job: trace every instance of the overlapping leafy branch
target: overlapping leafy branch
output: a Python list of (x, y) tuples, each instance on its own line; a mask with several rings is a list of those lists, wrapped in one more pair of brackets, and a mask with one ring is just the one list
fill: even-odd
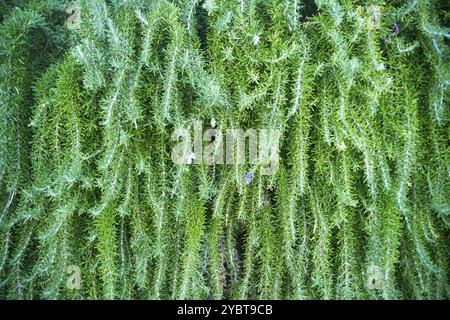
[[(445, 1), (431, 0), (391, 1), (208, 0), (146, 1), (79, 0), (82, 20), (80, 30), (70, 31), (64, 26), (66, 1), (3, 1), (0, 16), (0, 298), (25, 298), (112, 299), (259, 298), (264, 299), (449, 298), (448, 259), (450, 201), (448, 130), (449, 83), (449, 8)], [(259, 128), (278, 129), (281, 133), (279, 170), (272, 176), (262, 175), (262, 166), (253, 163), (175, 165), (171, 160), (172, 131), (183, 128), (195, 129), (195, 120), (201, 120), (204, 129)], [(81, 288), (74, 290), (65, 285), (71, 265), (81, 268)], [(381, 287), (370, 286), (374, 268), (379, 272)], [(250, 184), (244, 177), (247, 172), (254, 173)]]

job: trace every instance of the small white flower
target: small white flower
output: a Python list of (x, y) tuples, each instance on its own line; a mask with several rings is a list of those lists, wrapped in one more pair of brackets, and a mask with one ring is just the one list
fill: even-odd
[(195, 160), (196, 156), (195, 157), (195, 153), (191, 152), (188, 156), (186, 162), (188, 164), (192, 164), (193, 160)]
[(211, 120), (210, 124), (212, 128), (215, 128), (216, 126), (216, 119), (215, 121), (214, 117), (212, 117)]
[(260, 43), (260, 39), (259, 35), (254, 35), (253, 38), (253, 45), (256, 46)]

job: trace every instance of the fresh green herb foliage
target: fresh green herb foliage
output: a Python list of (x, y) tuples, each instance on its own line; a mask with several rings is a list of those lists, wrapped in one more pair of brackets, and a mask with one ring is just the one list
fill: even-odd
[[(449, 299), (450, 157), (449, 146), (450, 21), (448, 1), (437, 0), (382, 1), (220, 0), (129, 1), (80, 0), (81, 27), (71, 31), (65, 26), (67, 1), (5, 1), (0, 6), (0, 299), (223, 299)], [(215, 128), (275, 128), (281, 131), (279, 169), (273, 176), (263, 176), (257, 164), (176, 165), (171, 160), (173, 130), (192, 127), (200, 119), (206, 129), (214, 118)], [(80, 269), (80, 288), (66, 285), (73, 265)], [(371, 287), (372, 268), (378, 269), (380, 286)]]

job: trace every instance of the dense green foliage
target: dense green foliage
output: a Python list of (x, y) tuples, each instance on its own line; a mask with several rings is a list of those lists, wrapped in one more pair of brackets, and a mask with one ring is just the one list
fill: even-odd
[[(330, 0), (174, 0), (80, 0), (81, 28), (70, 31), (65, 24), (68, 1), (44, 0), (6, 1), (0, 3), (0, 299), (182, 299), (186, 298), (289, 299), (448, 299), (450, 295), (449, 271), (450, 165), (449, 156), (450, 8), (447, 0), (382, 1)], [(174, 164), (170, 155), (175, 142), (170, 139), (174, 129), (192, 127), (198, 118), (206, 129), (214, 118), (217, 128), (278, 128), (281, 132), (279, 169), (275, 175), (261, 175), (260, 165)], [(81, 289), (66, 286), (72, 265), (81, 268)], [(373, 289), (368, 282), (373, 266), (381, 272), (381, 286)], [(251, 184), (243, 180), (247, 171), (255, 173)]]

